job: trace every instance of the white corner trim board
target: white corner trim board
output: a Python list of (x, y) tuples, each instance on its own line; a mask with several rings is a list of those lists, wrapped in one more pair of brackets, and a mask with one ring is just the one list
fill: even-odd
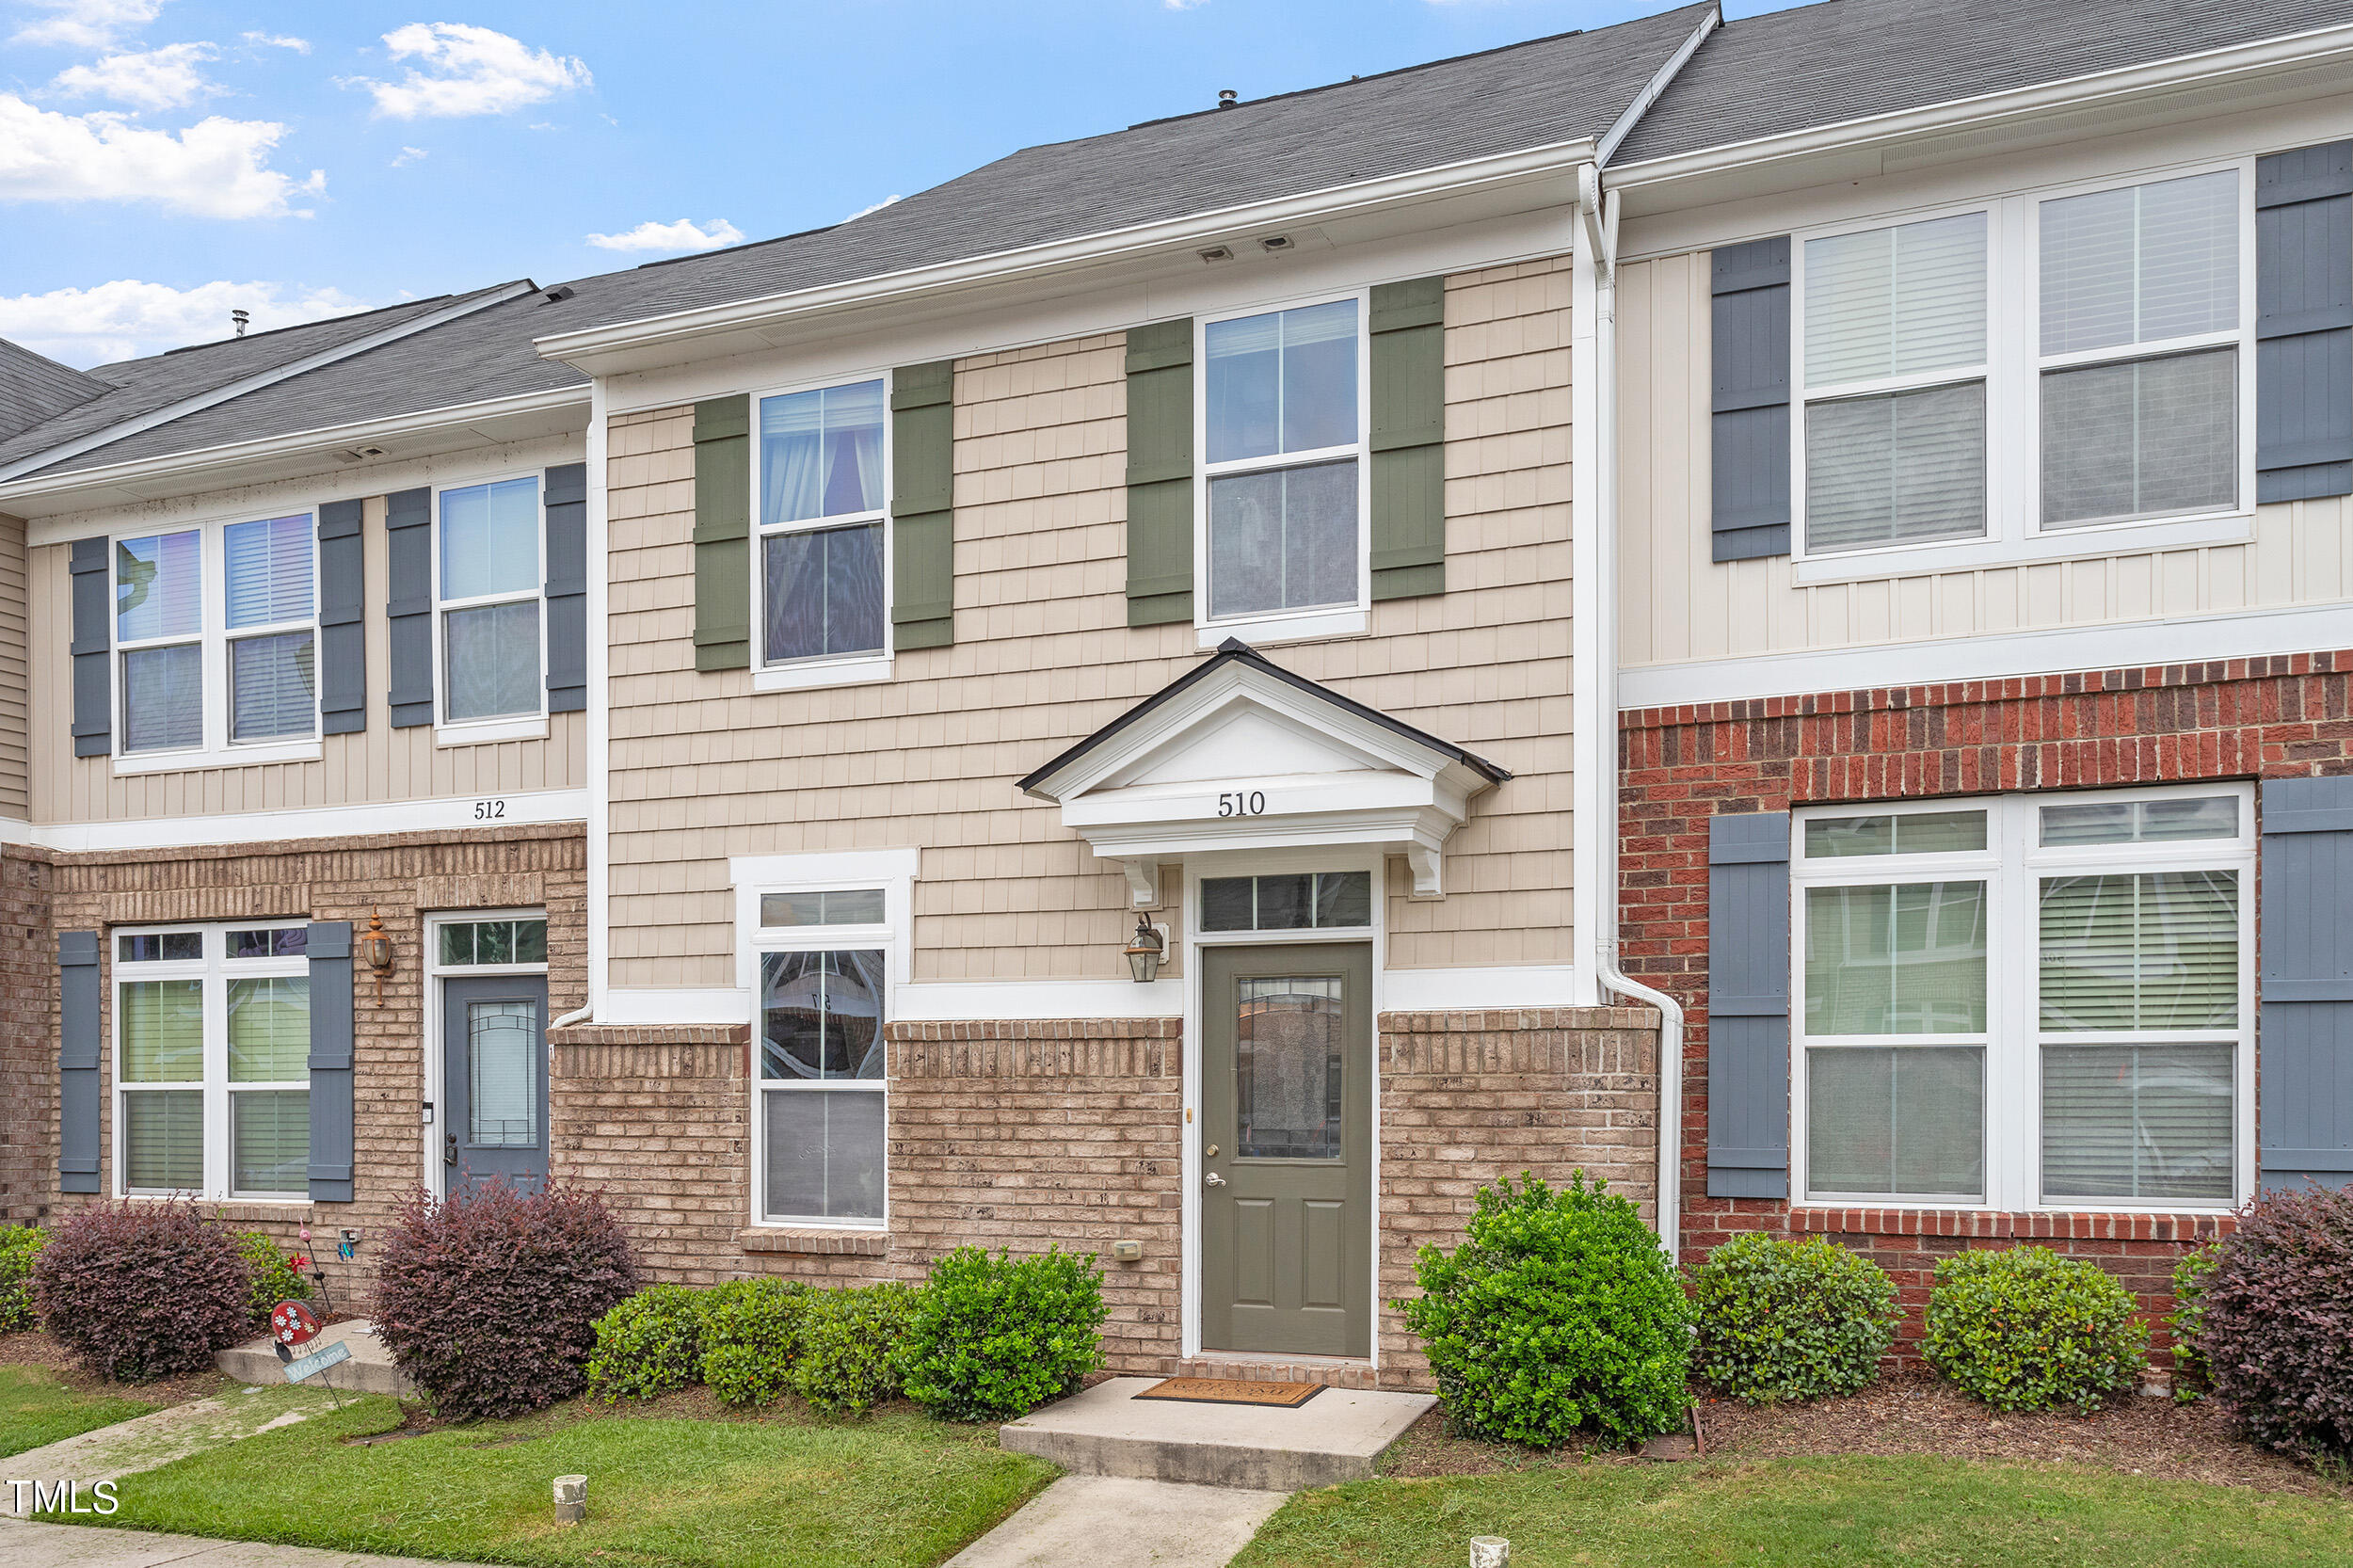
[(312, 839), (582, 822), (586, 821), (586, 791), (575, 789), (213, 815), (43, 824), (0, 820), (0, 841), (27, 844), (68, 853), (184, 848), (203, 845), (288, 841)]

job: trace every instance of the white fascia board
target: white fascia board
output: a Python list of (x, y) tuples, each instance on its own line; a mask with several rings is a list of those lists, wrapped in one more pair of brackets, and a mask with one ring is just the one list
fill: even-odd
[(1043, 980), (909, 983), (897, 987), (898, 1022), (1180, 1018), (1185, 1011), (1186, 981), (1170, 976), (1145, 984), (1118, 980)]
[[(1777, 162), (1852, 152), (1944, 133), (1982, 130), (1999, 122), (2197, 87), (2230, 85), (2243, 91), (2257, 77), (2339, 66), (2353, 58), (2353, 24), (2273, 39), (1840, 122), (1609, 168), (1610, 186), (1627, 194)], [(1661, 193), (1640, 204), (1644, 213), (1674, 204)]]
[(597, 1026), (745, 1026), (753, 1018), (754, 1000), (751, 991), (729, 987), (690, 988), (608, 988), (593, 1020)]
[(1601, 166), (1607, 166), (1617, 148), (1641, 120), (1711, 33), (1723, 24), (1720, 8), (1711, 11), (1661, 67), (1597, 143), (1593, 162)]
[(1257, 231), (1341, 219), (1474, 191), (1553, 179), (1594, 159), (1594, 139), (1579, 139), (1311, 192), (919, 268), (553, 335), (534, 341), (539, 354), (600, 375), (637, 367), (598, 362), (605, 357), (659, 346), (687, 353), (684, 344), (718, 334), (768, 328), (798, 319), (965, 290), (983, 284), (1045, 278), (1110, 263), (1182, 251)]
[(103, 428), (0, 467), (0, 482), (44, 468), (308, 372), (379, 347), (533, 292), (536, 285), (524, 279), (376, 331)]
[(1462, 818), (1435, 804), (1265, 816), (1126, 822), (1080, 829), (1097, 858), (1180, 861), (1190, 856), (1234, 851), (1359, 845), (1400, 854), (1438, 850)]
[[(29, 844), (67, 853), (162, 850), (229, 844), (290, 842), (300, 840), (420, 832), (442, 832), (586, 821), (586, 791), (575, 789), (375, 803), (231, 814), (59, 824), (30, 824), (0, 820), (0, 841)], [(504, 803), (494, 822), (475, 815), (485, 800)]]
[(1562, 1007), (1577, 1005), (1577, 972), (1572, 966), (1500, 966), (1438, 968), (1386, 968), (1382, 975), (1382, 1012), (1485, 1011), (1507, 1008)]

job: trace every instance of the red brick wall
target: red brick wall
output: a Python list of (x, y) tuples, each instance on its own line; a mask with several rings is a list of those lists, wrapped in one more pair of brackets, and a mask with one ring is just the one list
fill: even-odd
[[(1695, 1260), (1736, 1231), (1791, 1229), (1787, 1203), (1706, 1197), (1707, 820), (1712, 814), (1785, 810), (1796, 806), (1993, 792), (2353, 773), (2353, 651), (1632, 710), (1621, 715), (1621, 959), (1627, 972), (1674, 995), (1687, 1008), (1683, 1109), (1684, 1246)], [(2213, 1218), (2004, 1215), (1913, 1216), (1863, 1210), (1803, 1214), (1801, 1224), (1868, 1250), (1892, 1272), (1912, 1308), (1906, 1334), (1914, 1336), (1936, 1256), (1960, 1247), (2029, 1238), (2100, 1261), (2128, 1282), (2152, 1314), (2169, 1309), (2170, 1263), (2185, 1244), (2215, 1233)]]
[(40, 1108), (54, 1102), (57, 1074), (56, 1037), (48, 1026), (55, 1008), (56, 949), (51, 916), (50, 856), (46, 851), (0, 845), (0, 1095), (8, 1109), (0, 1119), (0, 1223), (28, 1223), (47, 1215), (56, 1188), (57, 1153), (53, 1133), (55, 1120), (43, 1118)]

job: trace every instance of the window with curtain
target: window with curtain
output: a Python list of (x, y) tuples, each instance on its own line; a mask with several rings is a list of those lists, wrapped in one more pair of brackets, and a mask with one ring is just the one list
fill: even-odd
[(1802, 248), (1802, 360), (1806, 550), (1816, 553), (1981, 536), (1987, 528), (1988, 214), (1980, 212), (1807, 240)]
[(760, 1073), (756, 1137), (760, 1153), (760, 1212), (764, 1222), (873, 1225), (884, 1221), (886, 1198), (886, 1097), (887, 947), (889, 937), (882, 888), (853, 888), (763, 894), (760, 903), (759, 1007)]
[(2041, 515), (2046, 528), (2227, 509), (2238, 500), (2242, 185), (2236, 169), (2180, 179), (2045, 200), (2039, 203)]
[(758, 453), (759, 572), (764, 663), (777, 664), (882, 656), (887, 647), (887, 492), (885, 481), (885, 382), (876, 379), (760, 398)]
[(544, 711), (541, 655), (542, 521), (538, 477), (527, 476), (440, 491), (436, 538), (442, 693), (441, 720), (449, 723), (533, 716)]
[(310, 1010), (306, 926), (240, 926), (117, 933), (114, 946), (118, 1186), (124, 1192), (190, 1194), (206, 1198), (304, 1196), (308, 1192)]
[(1359, 406), (1362, 331), (1358, 300), (1349, 299), (1209, 323), (1203, 328), (1203, 453), (1208, 515), (1208, 619), (1224, 620), (1357, 605), (1361, 599), (1359, 492), (1364, 460)]
[(2248, 971), (2242, 916), (2255, 846), (2242, 795), (2207, 788), (2082, 795), (2009, 796), (1955, 808), (1801, 813), (1794, 866), (1806, 1191), (1813, 1200), (1966, 1201), (1998, 1208), (2229, 1207), (2241, 1192)]

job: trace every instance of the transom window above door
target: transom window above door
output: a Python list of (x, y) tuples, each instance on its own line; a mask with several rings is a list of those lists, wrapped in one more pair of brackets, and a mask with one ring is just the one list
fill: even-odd
[(316, 649), (315, 525), (312, 514), (305, 512), (117, 539), (114, 545), (114, 636), (123, 758), (206, 752), (267, 757), (261, 748), (314, 741), (319, 732)]
[(762, 664), (771, 667), (885, 660), (888, 598), (887, 455), (884, 380), (878, 378), (760, 398), (757, 456), (759, 626)]
[(1201, 883), (1200, 929), (1210, 932), (1308, 930), (1364, 928), (1372, 923), (1370, 872), (1352, 871), (1204, 878)]

